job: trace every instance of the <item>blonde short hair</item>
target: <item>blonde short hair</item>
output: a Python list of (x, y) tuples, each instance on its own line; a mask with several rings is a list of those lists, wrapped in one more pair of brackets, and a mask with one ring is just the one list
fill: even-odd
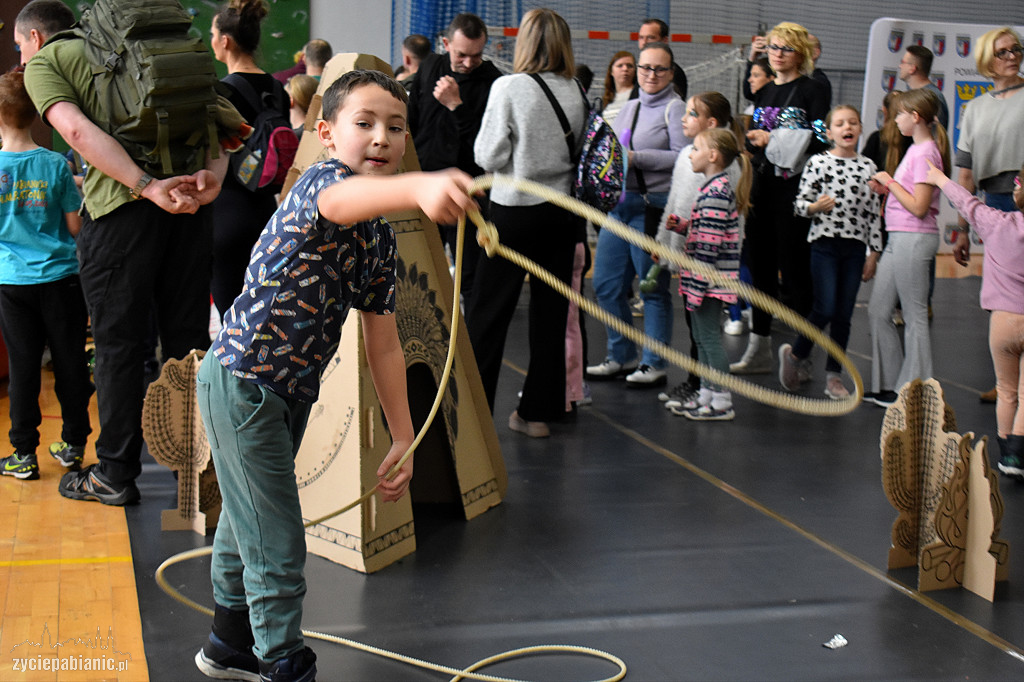
[(992, 65), (995, 58), (995, 42), (1004, 35), (1012, 35), (1018, 47), (1022, 45), (1022, 38), (1012, 27), (1005, 26), (1000, 28), (992, 29), (979, 37), (975, 48), (977, 71), (983, 76), (989, 78), (995, 77)]
[(520, 24), (513, 59), (513, 71), (517, 73), (538, 73), (551, 72), (566, 78), (573, 78), (576, 71), (569, 28), (564, 19), (551, 9), (534, 9), (525, 13)]
[(791, 22), (782, 22), (770, 30), (766, 36), (766, 42), (770, 44), (773, 37), (777, 37), (793, 48), (801, 55), (802, 59), (799, 69), (800, 73), (807, 75), (813, 73), (814, 65), (810, 35), (806, 28), (801, 25)]

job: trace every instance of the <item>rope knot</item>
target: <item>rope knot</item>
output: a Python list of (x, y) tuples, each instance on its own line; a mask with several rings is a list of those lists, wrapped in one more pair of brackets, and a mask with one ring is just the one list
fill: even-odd
[(486, 251), (488, 258), (493, 258), (497, 251), (500, 243), (498, 232), (493, 223), (489, 221), (485, 221), (477, 211), (471, 217), (477, 228), (477, 243)]

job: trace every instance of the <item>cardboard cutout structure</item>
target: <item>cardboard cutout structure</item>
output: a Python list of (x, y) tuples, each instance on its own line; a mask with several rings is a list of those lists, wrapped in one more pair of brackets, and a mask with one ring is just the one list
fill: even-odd
[(158, 378), (148, 386), (142, 414), (143, 435), (150, 453), (158, 462), (176, 471), (178, 486), (176, 509), (164, 510), (161, 517), (161, 530), (191, 530), (203, 536), (208, 528), (215, 527), (219, 514), (221, 499), (204, 426), (196, 402), (196, 376), (205, 351), (193, 351), (181, 360), (171, 359), (165, 363)]
[[(428, 436), (416, 451), (412, 493), (397, 503), (379, 503), (376, 496), (356, 509), (307, 529), (307, 547), (311, 552), (360, 571), (373, 572), (416, 550), (411, 501), (457, 504), (469, 520), (501, 502), (508, 483), (497, 437), (464, 323), (459, 321), (455, 361), (443, 402)], [(392, 444), (365, 360), (359, 315), (351, 314), (344, 325), (340, 347), (324, 375), (318, 402), (314, 405), (296, 461), (296, 475), (305, 522), (322, 517), (356, 499), (376, 485), (376, 470)], [(397, 324), (406, 362), (414, 425), (421, 428), (443, 371), (451, 331), (453, 284), (436, 226), (419, 211), (387, 216), (398, 239)], [(298, 153), (285, 185), (285, 192), (308, 165), (327, 156), (314, 131), (320, 114), (322, 94), (341, 74), (358, 67), (392, 73), (388, 64), (370, 55), (338, 54), (328, 64), (310, 106)], [(401, 171), (420, 170), (410, 138)]]
[(900, 513), (893, 525), (888, 564), (889, 569), (918, 566), (918, 589), (925, 591), (962, 586), (992, 602), (995, 582), (1008, 579), (1009, 545), (999, 538), (1003, 507), (996, 473), (988, 466), (987, 437), (973, 444), (974, 433), (957, 434), (954, 411), (944, 401), (940, 385), (933, 378), (926, 381), (914, 380), (903, 387), (895, 404), (887, 409), (880, 436), (883, 487), (890, 502)]

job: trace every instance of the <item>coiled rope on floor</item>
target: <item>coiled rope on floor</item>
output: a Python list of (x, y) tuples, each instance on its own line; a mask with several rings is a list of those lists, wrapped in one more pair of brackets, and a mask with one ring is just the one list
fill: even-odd
[[(860, 374), (849, 358), (830, 338), (795, 312), (750, 286), (725, 276), (716, 269), (669, 248), (584, 203), (535, 182), (495, 175), (476, 178), (468, 191), (474, 193), (496, 186), (504, 186), (535, 195), (611, 231), (623, 239), (657, 255), (660, 259), (699, 274), (715, 284), (728, 289), (778, 318), (822, 347), (848, 371), (856, 387), (855, 394), (841, 400), (815, 400), (771, 390), (739, 379), (698, 362), (612, 316), (523, 255), (502, 245), (495, 227), (474, 210), (468, 216), (478, 228), (478, 241), (490, 258), (499, 254), (557, 291), (586, 312), (640, 346), (646, 345), (670, 362), (735, 392), (765, 404), (800, 413), (818, 416), (836, 416), (849, 413), (859, 405), (863, 395), (863, 384)], [(488, 682), (514, 682), (510, 679), (476, 672), (485, 667), (516, 658), (554, 653), (587, 656), (607, 661), (619, 667), (617, 674), (596, 682), (617, 682), (625, 677), (628, 668), (621, 658), (601, 650), (572, 645), (541, 645), (521, 648), (497, 654), (462, 669), (458, 669), (407, 656), (345, 638), (303, 629), (303, 636), (343, 645), (405, 664), (451, 675), (453, 680), (473, 679)], [(422, 427), (408, 450), (385, 477), (391, 479), (413, 454), (435, 418), (447, 386), (454, 358), (460, 313), (459, 298), (466, 218), (460, 218), (457, 228), (452, 314), (448, 353), (434, 402)], [(162, 590), (178, 602), (212, 617), (213, 610), (187, 597), (169, 584), (165, 571), (175, 564), (212, 554), (212, 545), (179, 553), (165, 560), (155, 571), (155, 580)], [(348, 511), (368, 500), (377, 490), (376, 486), (356, 500), (329, 514), (304, 523), (307, 529)]]

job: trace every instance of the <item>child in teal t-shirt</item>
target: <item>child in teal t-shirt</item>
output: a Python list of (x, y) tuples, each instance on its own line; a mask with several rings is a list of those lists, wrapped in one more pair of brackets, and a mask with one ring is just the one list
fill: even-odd
[(87, 313), (80, 287), (74, 237), (81, 225), (81, 198), (64, 157), (36, 145), (28, 132), (36, 112), (23, 84), (23, 73), (13, 72), (0, 76), (0, 187), (0, 327), (9, 355), (10, 440), (15, 453), (0, 459), (0, 473), (22, 479), (39, 479), (39, 469), (36, 454), (42, 417), (38, 402), (41, 384), (40, 368), (44, 347), (50, 347), (55, 377), (55, 388), (63, 419), (62, 440), (49, 446), (50, 453), (65, 468), (77, 470), (82, 462), (87, 437), (91, 430), (88, 405), (92, 390), (85, 350)]

